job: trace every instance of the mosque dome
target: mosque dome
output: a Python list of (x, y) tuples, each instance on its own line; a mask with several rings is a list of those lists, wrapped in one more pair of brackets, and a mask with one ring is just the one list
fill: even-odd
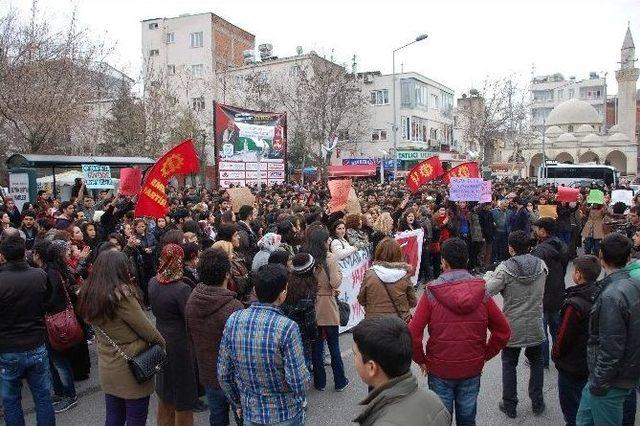
[(584, 143), (602, 143), (603, 141), (602, 137), (593, 133), (591, 133), (587, 135), (582, 139), (583, 144)]
[(602, 122), (599, 115), (595, 108), (586, 102), (576, 99), (570, 99), (556, 106), (550, 113), (547, 120), (547, 124), (552, 126), (563, 125), (588, 124), (596, 124)]
[(561, 134), (556, 141), (557, 142), (577, 142), (577, 138), (571, 133), (567, 133), (569, 132)]
[(558, 126), (552, 126), (548, 128), (545, 133), (546, 136), (552, 138), (556, 137), (562, 134), (563, 133), (562, 129)]
[(576, 133), (581, 134), (585, 134), (594, 133), (595, 131), (593, 127), (589, 124), (581, 124), (575, 131)]
[(619, 132), (617, 132), (608, 137), (608, 142), (629, 142), (629, 138), (624, 134)]

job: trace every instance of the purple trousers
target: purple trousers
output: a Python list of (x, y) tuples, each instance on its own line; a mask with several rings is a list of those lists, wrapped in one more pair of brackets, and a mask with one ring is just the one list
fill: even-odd
[(126, 426), (145, 426), (147, 417), (150, 397), (146, 397), (138, 399), (124, 399), (109, 394), (105, 394), (106, 415), (105, 426), (124, 426), (126, 422)]

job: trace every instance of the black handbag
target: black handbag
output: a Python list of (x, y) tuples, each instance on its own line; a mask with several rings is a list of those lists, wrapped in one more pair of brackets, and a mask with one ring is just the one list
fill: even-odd
[(93, 327), (97, 330), (104, 336), (122, 357), (126, 360), (131, 371), (137, 383), (142, 384), (152, 379), (159, 372), (160, 372), (166, 363), (167, 355), (164, 349), (157, 343), (150, 346), (138, 354), (132, 357), (128, 356), (107, 334), (98, 327)]
[(348, 324), (350, 315), (350, 306), (347, 302), (342, 301), (336, 297), (336, 301), (338, 306), (340, 321), (340, 326), (345, 326)]

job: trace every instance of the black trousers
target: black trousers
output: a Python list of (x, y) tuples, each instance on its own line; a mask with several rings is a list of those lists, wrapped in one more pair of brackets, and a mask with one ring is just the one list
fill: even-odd
[[(503, 393), (503, 403), (507, 409), (515, 409), (518, 403), (517, 388), (517, 374), (516, 369), (518, 362), (520, 353), (522, 348), (510, 347), (505, 347), (502, 352), (502, 371)], [(539, 407), (543, 402), (543, 392), (544, 370), (542, 356), (542, 344), (534, 346), (526, 347), (524, 351), (526, 357), (529, 361), (530, 369), (528, 392), (531, 399), (533, 407)]]

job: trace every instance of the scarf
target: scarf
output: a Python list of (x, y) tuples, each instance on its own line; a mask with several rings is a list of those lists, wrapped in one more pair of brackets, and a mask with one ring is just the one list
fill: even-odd
[(158, 271), (156, 277), (157, 281), (161, 284), (167, 284), (183, 279), (183, 273), (184, 251), (178, 244), (167, 244), (162, 250), (159, 261)]

